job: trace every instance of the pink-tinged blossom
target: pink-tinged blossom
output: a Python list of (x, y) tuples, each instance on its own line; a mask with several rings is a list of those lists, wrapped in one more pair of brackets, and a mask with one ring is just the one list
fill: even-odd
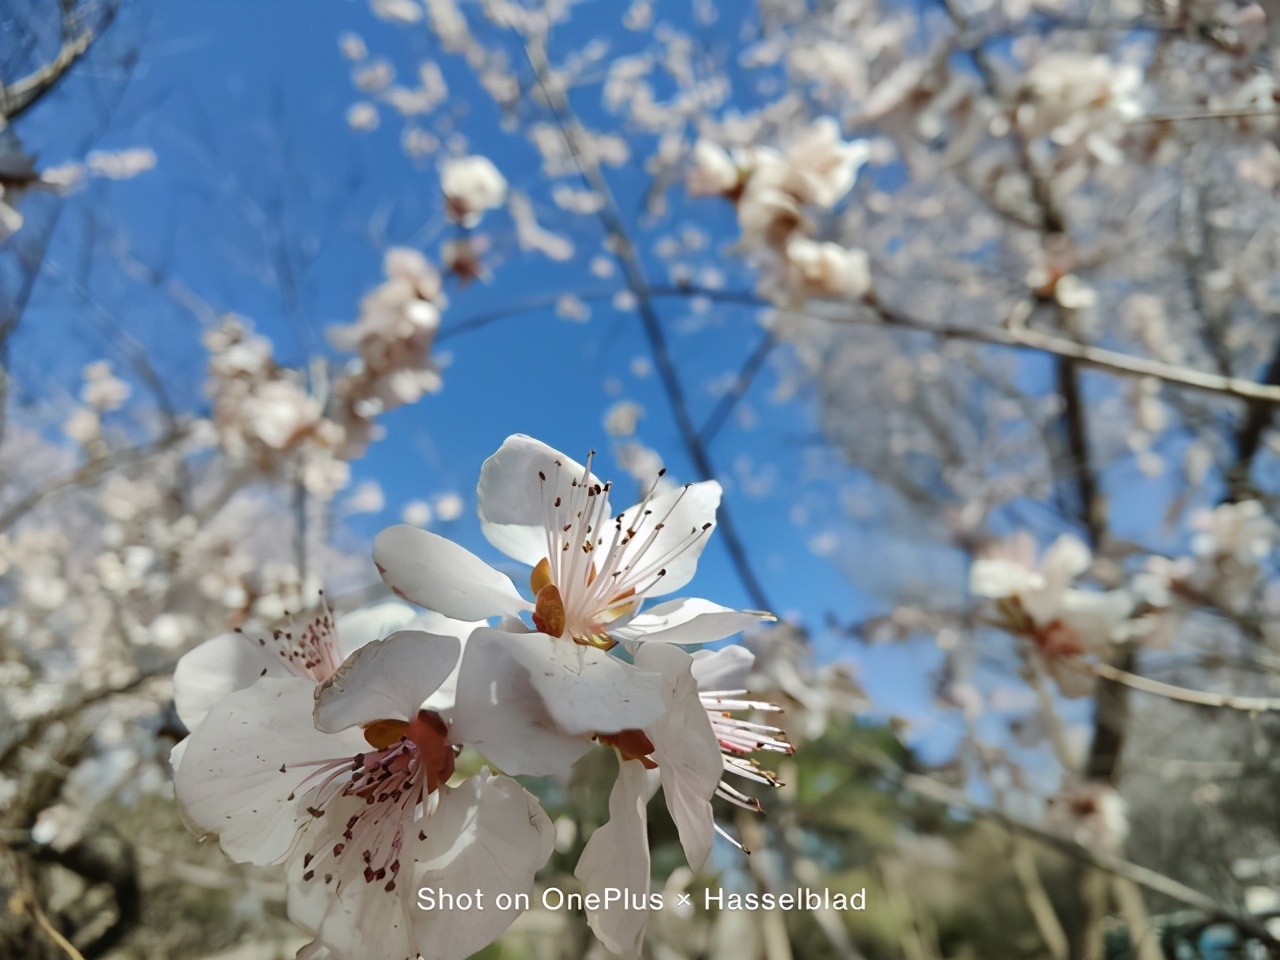
[[(722, 753), (724, 773), (753, 782), (774, 786), (781, 785), (776, 776), (751, 759), (751, 754), (761, 752), (790, 755), (794, 748), (781, 728), (736, 716), (741, 713), (760, 714), (781, 712), (781, 707), (767, 701), (752, 698), (747, 688), (747, 679), (755, 663), (755, 656), (746, 647), (731, 645), (716, 651), (699, 651), (693, 655), (692, 674), (698, 686), (698, 694)], [(762, 808), (759, 801), (722, 779), (717, 789), (716, 795), (742, 808), (759, 812)], [(716, 830), (736, 845), (740, 845), (717, 824)]]
[(259, 677), (300, 677), (319, 684), (331, 677), (345, 658), (370, 641), (387, 636), (410, 623), (419, 614), (406, 604), (392, 600), (356, 610), (337, 618), (326, 602), (310, 619), (290, 618), (290, 623), (262, 632), (239, 630), (215, 636), (183, 655), (174, 671), (174, 702), (179, 717), (191, 731), (201, 723), (211, 707), (228, 694), (252, 685)]
[(316, 938), (301, 955), (332, 960), (361, 960), (369, 956), (463, 960), (498, 937), (519, 911), (493, 909), (465, 915), (417, 909), (414, 897), (422, 885), (487, 893), (527, 891), (553, 848), (554, 829), (534, 799), (512, 780), (484, 771), (457, 787), (449, 787), (456, 753), (467, 736), (442, 713), (424, 706), (454, 672), (462, 646), (457, 638), (404, 630), (362, 646), (317, 687), (314, 674), (326, 672), (322, 655), (304, 657), (304, 676), (265, 676), (216, 702), (192, 736), (175, 751), (177, 794), (193, 824), (218, 835), (221, 846), (235, 860), (260, 864), (287, 862), (290, 876), (290, 913)]

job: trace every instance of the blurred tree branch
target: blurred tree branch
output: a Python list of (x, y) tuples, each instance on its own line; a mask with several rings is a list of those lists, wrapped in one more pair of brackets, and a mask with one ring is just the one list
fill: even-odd
[(107, 3), (100, 21), (96, 26), (82, 26), (77, 33), (72, 33), (74, 19), (63, 9), (63, 38), (59, 51), (53, 59), (10, 84), (0, 81), (0, 117), (9, 122), (14, 121), (55, 88), (89, 49), (93, 43), (112, 23), (119, 9), (118, 2)]

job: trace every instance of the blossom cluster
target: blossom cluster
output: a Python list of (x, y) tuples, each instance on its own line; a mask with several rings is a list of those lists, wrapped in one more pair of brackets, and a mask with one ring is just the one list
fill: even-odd
[[(760, 801), (726, 778), (776, 785), (777, 779), (750, 759), (757, 751), (792, 752), (783, 731), (745, 716), (778, 709), (747, 694), (746, 680), (756, 657), (742, 645), (689, 654), (682, 646), (722, 640), (771, 616), (688, 597), (645, 605), (688, 584), (714, 526), (721, 490), (715, 482), (653, 488), (638, 504), (613, 515), (610, 484), (547, 445), (519, 434), (508, 439), (482, 467), (477, 498), (482, 532), (493, 546), (530, 569), (528, 597), (503, 573), (452, 541), (408, 525), (391, 526), (375, 539), (373, 559), (386, 584), (400, 597), (336, 617), (326, 603), (311, 619), (296, 618), (258, 636), (252, 630), (215, 637), (183, 656), (174, 675), (175, 705), (191, 734), (172, 751), (176, 791), (192, 824), (217, 836), (224, 851), (236, 861), (285, 865), (290, 917), (313, 937), (299, 958), (464, 958), (490, 944), (516, 918), (520, 893), (528, 893), (555, 845), (555, 829), (537, 801), (514, 776), (563, 776), (589, 751), (608, 748), (619, 763), (606, 822), (588, 838), (574, 873), (601, 904), (607, 887), (647, 892), (651, 880), (646, 807), (660, 785), (691, 869), (706, 865), (716, 831), (714, 798), (756, 811)], [(648, 920), (646, 909), (589, 909), (589, 925), (610, 952), (637, 957)], [(422, 888), (483, 893), (495, 910), (419, 909), (414, 896)]]
[[(442, 291), (440, 275), (421, 252), (410, 248), (393, 247), (384, 254), (385, 280), (361, 299), (358, 318), (351, 324), (330, 326), (328, 336), (335, 349), (351, 355), (326, 394), (294, 370), (275, 362), (271, 341), (252, 331), (246, 320), (229, 314), (203, 338), (210, 357), (208, 390), (213, 407), (211, 420), (219, 447), (232, 459), (268, 476), (282, 476), (302, 484), (309, 493), (326, 500), (349, 484), (349, 461), (361, 456), (378, 434), (376, 417), (439, 390), (443, 381), (430, 353), (447, 300)], [(79, 412), (73, 436), (92, 434), (89, 412)]]
[(796, 306), (812, 295), (854, 299), (864, 296), (871, 288), (868, 256), (863, 250), (815, 239), (814, 226), (805, 211), (831, 211), (849, 191), (871, 151), (866, 141), (843, 141), (836, 120), (825, 116), (797, 135), (784, 152), (763, 146), (728, 150), (707, 139), (698, 140), (685, 186), (691, 196), (723, 196), (735, 204), (743, 248), (763, 259), (764, 285), (779, 301)]

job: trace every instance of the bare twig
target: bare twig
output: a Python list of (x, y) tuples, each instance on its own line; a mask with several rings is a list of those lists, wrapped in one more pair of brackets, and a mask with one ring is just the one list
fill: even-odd
[(1051, 960), (1067, 960), (1069, 953), (1069, 942), (1039, 874), (1034, 857), (1023, 838), (1013, 836), (1011, 862), (1015, 876), (1018, 880), (1029, 910), (1044, 942)]
[(956, 807), (997, 823), (1011, 832), (1023, 835), (1042, 843), (1076, 860), (1116, 876), (1127, 878), (1142, 887), (1213, 916), (1230, 920), (1271, 947), (1280, 948), (1280, 942), (1251, 918), (1199, 891), (1155, 871), (1115, 856), (1086, 848), (1071, 840), (982, 805), (962, 792), (929, 777), (915, 774), (905, 774), (897, 778), (904, 789), (948, 806)]
[(1078, 668), (1103, 678), (1143, 692), (1179, 702), (1208, 707), (1229, 709), (1252, 713), (1273, 712), (1280, 711), (1280, 697), (1266, 697), (1211, 693), (1189, 689), (1138, 675), (1104, 662), (1090, 663), (1081, 662)]
[[(1251, 380), (1205, 372), (1076, 342), (1059, 336), (1016, 326), (994, 326), (974, 327), (928, 322), (895, 312), (882, 304), (859, 305), (861, 310), (835, 314), (812, 307), (788, 312), (829, 322), (881, 326), (925, 333), (945, 340), (962, 340), (1036, 352), (1073, 359), (1090, 368), (1123, 376), (1148, 377), (1190, 389), (1280, 406), (1280, 387), (1257, 383)], [(751, 293), (668, 286), (652, 288), (651, 293), (655, 298), (701, 296), (720, 301), (742, 303), (777, 309), (775, 305)], [(850, 306), (828, 302), (828, 306)]]
[[(482, 312), (449, 324), (441, 329), (435, 341), (440, 342), (486, 327), (496, 322), (524, 314), (553, 307), (564, 297), (563, 293), (556, 292), (528, 297), (505, 306)], [(607, 300), (617, 295), (619, 291), (615, 288), (573, 294), (579, 299), (585, 301), (598, 301)]]
[[(0, 117), (11, 122), (35, 104), (41, 97), (55, 86), (90, 47), (99, 32), (87, 27), (80, 34), (65, 40), (55, 58), (28, 75), (7, 86), (0, 84)], [(115, 9), (112, 5), (103, 26), (114, 17)]]
[(707, 418), (698, 434), (700, 442), (704, 445), (709, 445), (732, 413), (747, 391), (777, 344), (776, 336), (770, 330), (760, 341), (741, 367), (732, 387), (723, 397)]
[(21, 861), (21, 856), (14, 856), (14, 865), (19, 877), (21, 888), (17, 895), (17, 899), (21, 906), (32, 918), (46, 936), (71, 960), (86, 960), (80, 951), (60, 933), (44, 911), (40, 903), (34, 881)]
[(144, 461), (149, 457), (169, 449), (184, 438), (188, 432), (184, 426), (151, 443), (116, 451), (104, 457), (90, 461), (68, 474), (51, 480), (0, 513), (0, 531), (6, 530), (47, 498), (59, 492), (93, 483), (115, 468), (125, 465)]
[(53, 724), (69, 719), (85, 709), (104, 700), (131, 692), (152, 679), (171, 674), (177, 663), (166, 663), (159, 666), (141, 671), (128, 681), (99, 688), (62, 707), (34, 718), (28, 722), (27, 729), (16, 738), (0, 749), (0, 768), (4, 767), (18, 750), (31, 742), (40, 732)]

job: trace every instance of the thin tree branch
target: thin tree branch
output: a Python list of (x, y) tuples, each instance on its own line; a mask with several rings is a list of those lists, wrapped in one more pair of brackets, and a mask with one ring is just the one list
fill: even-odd
[(769, 330), (762, 338), (741, 368), (730, 391), (725, 394), (707, 418), (698, 434), (699, 441), (705, 446), (709, 446), (748, 390), (777, 344), (777, 339), (773, 332)]
[(34, 105), (44, 95), (53, 89), (87, 51), (93, 42), (114, 18), (118, 8), (116, 4), (111, 4), (108, 8), (103, 20), (97, 29), (86, 27), (81, 33), (64, 41), (54, 59), (22, 78), (9, 85), (0, 84), (0, 117), (11, 123)]
[(0, 531), (6, 530), (45, 499), (61, 491), (91, 483), (99, 479), (112, 469), (123, 465), (140, 462), (153, 455), (165, 451), (183, 439), (187, 432), (186, 427), (181, 427), (152, 443), (118, 451), (87, 463), (68, 474), (51, 480), (0, 513)]
[(17, 897), (22, 908), (30, 915), (37, 925), (53, 944), (59, 948), (71, 960), (86, 960), (83, 955), (55, 926), (44, 911), (40, 903), (34, 880), (21, 862), (21, 857), (15, 853), (14, 858), (15, 868), (19, 875), (20, 888)]
[[(1280, 388), (1242, 378), (1222, 376), (1085, 344), (1051, 334), (1016, 326), (976, 327), (932, 323), (894, 312), (883, 303), (859, 304), (864, 311), (833, 315), (810, 307), (803, 310), (790, 309), (786, 312), (830, 322), (880, 326), (922, 332), (942, 339), (969, 341), (1071, 358), (1090, 368), (1124, 376), (1149, 377), (1190, 389), (1280, 406)], [(744, 303), (766, 308), (778, 309), (776, 305), (750, 292), (713, 290), (688, 286), (651, 288), (655, 298), (700, 296), (721, 302)], [(827, 306), (850, 306), (825, 300)]]
[(1267, 697), (1212, 693), (1185, 688), (1139, 675), (1104, 662), (1081, 664), (1080, 669), (1133, 689), (1175, 701), (1199, 706), (1228, 709), (1251, 713), (1275, 712), (1280, 711), (1280, 697)]
[(929, 777), (915, 774), (905, 774), (894, 778), (903, 789), (951, 807), (959, 808), (996, 823), (1013, 833), (1027, 836), (1080, 862), (1131, 881), (1144, 888), (1212, 916), (1228, 920), (1274, 949), (1280, 949), (1280, 942), (1253, 919), (1199, 891), (1150, 869), (1112, 855), (1088, 849), (1073, 841), (980, 804), (962, 792)]
[(1033, 855), (1023, 837), (1013, 837), (1011, 860), (1013, 871), (1022, 889), (1025, 900), (1047, 949), (1051, 960), (1066, 960), (1069, 955), (1069, 942), (1049, 896), (1043, 884)]
[(177, 663), (170, 662), (140, 672), (128, 681), (103, 687), (88, 693), (76, 700), (59, 708), (31, 719), (24, 731), (0, 750), (0, 768), (4, 767), (19, 749), (28, 744), (43, 730), (51, 724), (67, 720), (87, 708), (106, 699), (131, 692), (153, 678), (170, 675)]
[[(494, 323), (527, 313), (554, 307), (565, 295), (558, 292), (531, 296), (512, 304), (475, 314), (444, 326), (436, 337), (437, 343), (486, 327)], [(573, 294), (579, 299), (585, 301), (601, 301), (610, 299), (619, 293), (617, 288)]]

